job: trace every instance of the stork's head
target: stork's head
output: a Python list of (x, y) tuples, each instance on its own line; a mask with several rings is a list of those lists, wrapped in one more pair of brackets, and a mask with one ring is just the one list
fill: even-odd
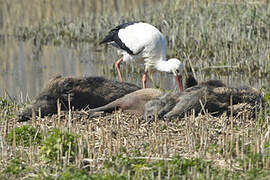
[(167, 62), (168, 66), (169, 64), (170, 69), (170, 73), (173, 73), (176, 78), (176, 80), (178, 84), (179, 90), (181, 91), (183, 90), (182, 77), (183, 69), (183, 65), (181, 61), (175, 58), (171, 58), (173, 59), (169, 59)]
[(157, 70), (173, 74), (176, 78), (177, 83), (180, 90), (181, 92), (183, 89), (182, 80), (183, 66), (180, 60), (179, 60), (175, 58), (171, 58), (173, 59), (163, 60), (158, 60), (156, 63), (155, 67)]

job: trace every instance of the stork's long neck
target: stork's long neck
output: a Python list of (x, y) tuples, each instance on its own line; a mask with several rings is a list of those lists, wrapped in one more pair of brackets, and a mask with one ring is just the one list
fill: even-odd
[(169, 72), (171, 72), (171, 65), (166, 58), (166, 60), (164, 60), (163, 59), (158, 61), (157, 62), (155, 66), (158, 71)]

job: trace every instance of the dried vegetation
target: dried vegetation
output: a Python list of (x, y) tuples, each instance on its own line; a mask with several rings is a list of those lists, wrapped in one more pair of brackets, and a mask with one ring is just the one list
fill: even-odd
[[(148, 178), (197, 178), (208, 179), (227, 178), (231, 179), (238, 178), (269, 177), (270, 159), (270, 118), (268, 110), (258, 112), (257, 117), (251, 119), (244, 111), (236, 118), (224, 114), (219, 117), (214, 117), (209, 114), (185, 117), (180, 120), (165, 121), (157, 120), (153, 122), (148, 122), (137, 116), (124, 113), (120, 111), (95, 118), (91, 118), (83, 111), (71, 111), (67, 112), (59, 111), (56, 116), (41, 118), (37, 117), (26, 123), (15, 123), (14, 113), (19, 106), (11, 104), (1, 108), (1, 164), (2, 178), (12, 177), (17, 178), (59, 178), (81, 176), (89, 178), (120, 178), (127, 179), (131, 177), (137, 179), (141, 177)], [(26, 126), (36, 130), (34, 134), (27, 130)], [(19, 128), (25, 133), (17, 133)], [(28, 141), (24, 138), (28, 136)]]

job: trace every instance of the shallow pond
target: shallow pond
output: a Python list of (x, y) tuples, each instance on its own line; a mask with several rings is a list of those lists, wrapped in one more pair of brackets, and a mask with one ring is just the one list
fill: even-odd
[[(160, 18), (164, 21), (163, 16), (161, 16), (149, 13), (149, 7), (153, 8), (156, 3), (165, 1), (131, 0), (99, 1), (91, 0), (88, 1), (82, 0), (75, 3), (71, 0), (67, 1), (35, 1), (31, 0), (21, 1), (12, 0), (8, 1), (0, 1), (0, 96), (5, 96), (23, 102), (36, 96), (48, 82), (51, 78), (57, 75), (70, 76), (103, 76), (109, 79), (118, 80), (117, 70), (114, 67), (114, 62), (119, 58), (114, 48), (107, 48), (87, 42), (78, 43), (76, 46), (71, 44), (54, 45), (51, 42), (41, 46), (36, 46), (32, 39), (23, 41), (15, 37), (16, 31), (22, 27), (26, 27), (35, 32), (43, 22), (55, 24), (55, 22), (62, 22), (66, 19), (72, 22), (88, 22), (86, 36), (94, 29), (96, 34), (101, 35), (100, 31), (108, 31), (111, 26), (115, 22), (119, 22), (122, 16), (123, 20), (135, 18), (142, 19), (147, 17), (149, 22), (153, 19), (159, 20)], [(200, 65), (201, 71), (195, 73), (199, 81), (210, 79), (220, 79), (225, 83), (233, 86), (248, 85), (257, 88), (264, 86), (269, 86), (269, 82), (266, 78), (260, 79), (251, 75), (246, 72), (242, 74), (229, 71), (225, 74), (217, 73), (218, 69), (211, 69), (207, 71), (203, 71)], [(143, 69), (143, 65), (127, 65), (123, 64), (121, 68), (122, 70), (124, 81), (135, 83), (139, 86), (142, 86), (141, 80)], [(155, 81), (155, 86), (172, 90), (176, 89), (177, 85), (173, 76), (165, 73), (156, 73), (154, 77)], [(169, 13), (176, 5), (170, 1), (166, 1), (167, 3), (161, 4), (163, 15)], [(91, 26), (93, 21), (96, 25), (103, 24), (99, 29)], [(148, 87), (154, 87), (153, 83), (149, 80), (147, 84)], [(182, 59), (185, 64), (189, 64), (188, 59)], [(191, 59), (192, 63), (196, 65), (196, 59)], [(261, 56), (264, 57), (267, 52), (262, 52)], [(61, 7), (62, 11), (55, 11)], [(95, 17), (101, 17), (98, 21)], [(185, 16), (190, 17), (192, 13)], [(86, 21), (81, 21), (80, 17)], [(106, 26), (106, 30), (101, 28)]]
[[(96, 51), (101, 47), (94, 47), (90, 44), (83, 43), (76, 47), (51, 46), (49, 45), (38, 48), (28, 41), (25, 42), (17, 40), (13, 38), (7, 38), (1, 42), (0, 57), (0, 95), (2, 96), (6, 95), (23, 102), (28, 98), (31, 99), (39, 93), (49, 80), (51, 78), (57, 75), (70, 76), (103, 76), (109, 79), (119, 80), (118, 78), (114, 63), (118, 56), (114, 48), (109, 48), (105, 51)], [(267, 85), (267, 81), (247, 78), (243, 75), (238, 74), (236, 75), (232, 73), (225, 76), (220, 76), (210, 73), (207, 75), (203, 73), (196, 73), (199, 80), (216, 79), (220, 79), (230, 85), (250, 85), (259, 88), (263, 85)], [(141, 76), (143, 72), (143, 65), (129, 65), (123, 64), (121, 68), (123, 72), (123, 76), (125, 81), (134, 83), (142, 87)], [(176, 84), (173, 76), (165, 73), (156, 73), (154, 77), (155, 81), (155, 85), (167, 89), (176, 89)], [(147, 86), (152, 87), (154, 86), (149, 79)]]
[[(114, 67), (114, 62), (117, 60), (118, 56), (115, 50), (111, 48), (106, 51), (96, 51), (96, 48), (88, 44), (82, 44), (77, 47), (72, 48), (52, 46), (47, 45), (40, 48), (35, 47), (32, 43), (28, 42), (18, 41), (13, 38), (8, 38), (1, 44), (0, 57), (0, 71), (1, 75), (0, 80), (0, 96), (6, 95), (16, 99), (20, 98), (20, 100), (24, 101), (26, 96), (30, 97), (31, 99), (40, 92), (43, 87), (48, 83), (49, 79), (57, 75), (68, 76), (103, 76), (109, 79), (119, 80), (118, 79), (117, 73)], [(143, 65), (129, 65), (123, 64), (121, 68), (123, 72), (124, 81), (135, 83), (141, 86), (141, 75), (143, 71)], [(173, 89), (176, 85), (173, 76), (160, 73), (156, 73), (155, 77), (157, 85), (167, 89)], [(153, 85), (149, 80), (147, 86), (151, 87)]]

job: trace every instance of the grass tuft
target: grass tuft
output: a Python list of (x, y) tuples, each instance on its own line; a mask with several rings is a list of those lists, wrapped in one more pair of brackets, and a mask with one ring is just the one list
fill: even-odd
[(74, 161), (76, 150), (77, 139), (79, 136), (73, 133), (63, 132), (59, 129), (56, 128), (49, 131), (47, 136), (45, 139), (41, 148), (41, 152), (40, 153), (43, 159), (52, 161), (61, 160), (63, 156), (71, 161)]
[(6, 139), (9, 144), (11, 144), (15, 141), (17, 145), (27, 146), (36, 145), (40, 145), (41, 143), (42, 137), (41, 133), (37, 129), (30, 125), (24, 125), (20, 127), (16, 127), (15, 129), (11, 130), (7, 136), (7, 139)]

